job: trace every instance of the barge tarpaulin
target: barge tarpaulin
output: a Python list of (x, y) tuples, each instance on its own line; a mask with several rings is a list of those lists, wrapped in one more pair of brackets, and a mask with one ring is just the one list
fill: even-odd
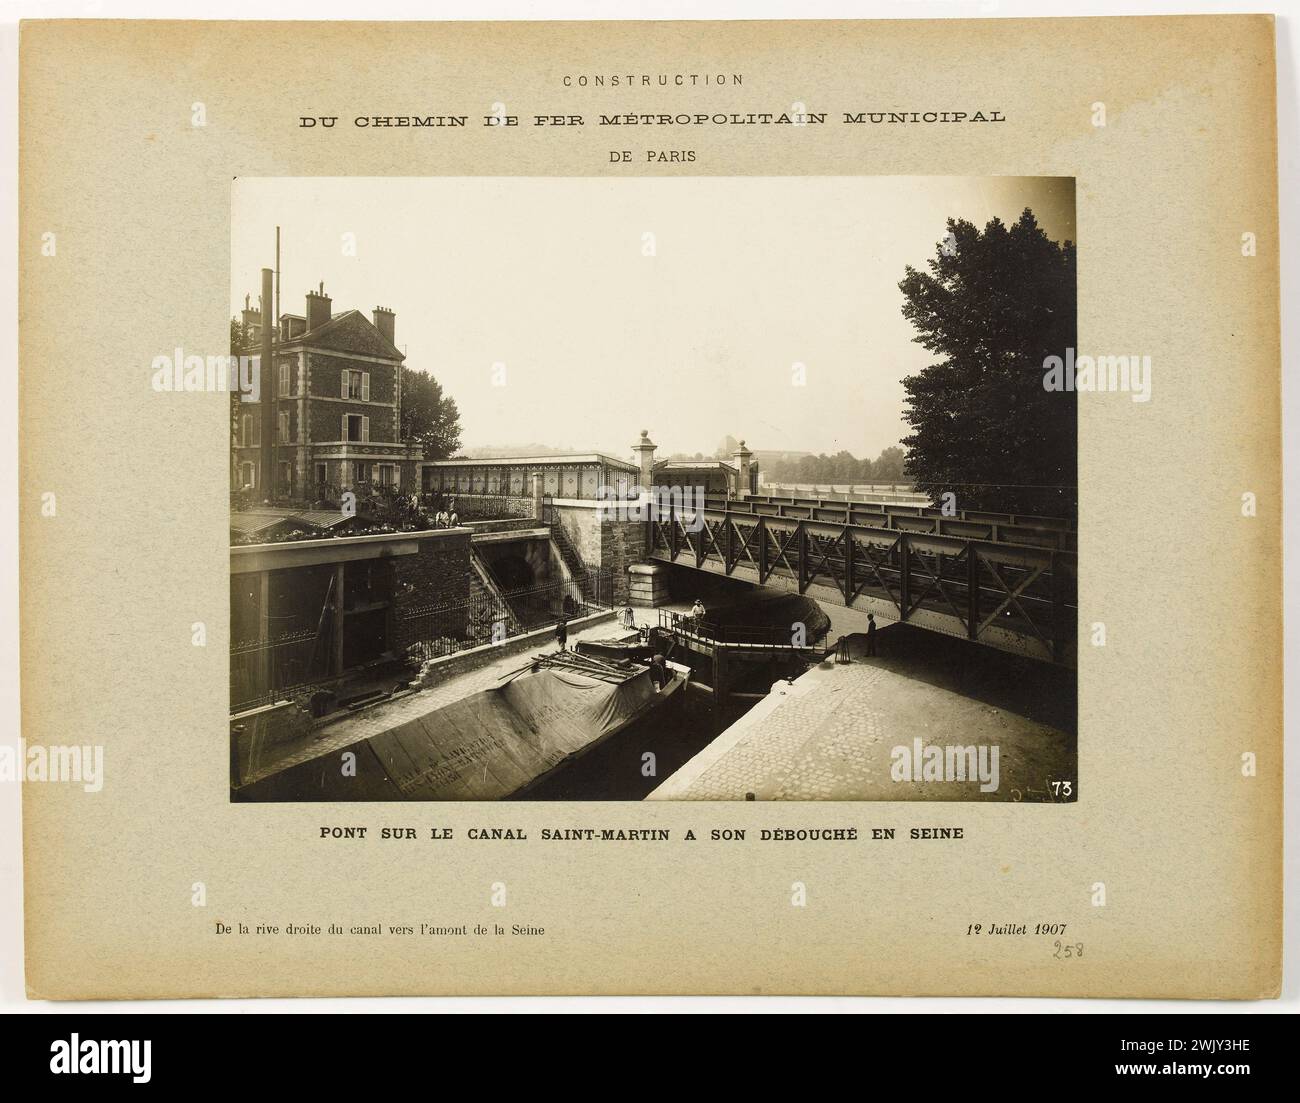
[[(501, 799), (514, 794), (561, 763), (619, 729), (653, 705), (657, 693), (646, 669), (617, 684), (565, 670), (543, 669), (449, 705), (268, 776), (235, 792), (236, 801), (364, 800), (481, 801)], [(354, 754), (355, 773), (344, 773), (344, 754)]]

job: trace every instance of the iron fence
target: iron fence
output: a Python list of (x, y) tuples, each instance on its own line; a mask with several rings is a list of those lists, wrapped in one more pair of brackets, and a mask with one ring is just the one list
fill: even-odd
[(275, 702), (330, 679), (328, 645), (328, 636), (313, 629), (271, 639), (234, 642), (230, 649), (230, 709), (232, 713)]
[[(543, 586), (511, 591), (484, 589), (464, 601), (412, 608), (397, 614), (393, 625), (396, 631), (390, 658), (417, 662), (457, 652), (556, 624), (562, 618), (580, 617), (612, 607), (614, 586), (613, 569), (604, 568)], [(302, 694), (348, 675), (348, 670), (334, 670), (329, 650), (331, 633), (327, 625), (318, 630), (307, 630), (270, 639), (234, 642), (230, 648), (230, 712), (239, 712)]]
[(421, 497), (429, 511), (454, 509), (459, 520), (498, 520), (525, 517), (531, 513), (531, 505), (521, 495), (495, 494), (471, 494), (448, 491), (429, 491)]
[(406, 655), (414, 661), (422, 661), (490, 643), (555, 624), (562, 618), (570, 619), (610, 608), (613, 600), (613, 573), (611, 568), (603, 568), (566, 580), (531, 588), (508, 591), (497, 588), (495, 593), (486, 589), (463, 602), (413, 608), (399, 618), (399, 637)]

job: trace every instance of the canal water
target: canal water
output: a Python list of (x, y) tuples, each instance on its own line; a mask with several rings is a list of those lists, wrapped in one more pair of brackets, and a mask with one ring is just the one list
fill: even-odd
[[(524, 800), (641, 800), (744, 715), (779, 679), (801, 675), (808, 666), (802, 660), (788, 658), (759, 663), (733, 663), (731, 690), (755, 697), (731, 696), (724, 702), (716, 702), (711, 691), (711, 665), (707, 659), (676, 649), (669, 658), (692, 667), (690, 683), (662, 707), (632, 727), (595, 746), (530, 789)], [(768, 596), (752, 591), (709, 606), (707, 620), (723, 629), (768, 627), (790, 630), (795, 623), (803, 624), (810, 639), (815, 638), (830, 622), (814, 602), (796, 595)]]

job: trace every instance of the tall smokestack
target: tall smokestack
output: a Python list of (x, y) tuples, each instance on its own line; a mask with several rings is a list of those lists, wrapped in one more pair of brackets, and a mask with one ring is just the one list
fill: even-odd
[(261, 302), (263, 321), (261, 332), (260, 378), (258, 382), (261, 419), (260, 467), (260, 495), (265, 500), (275, 500), (275, 394), (273, 356), (273, 319), (269, 317), (273, 309), (273, 271), (264, 267), (261, 271), (262, 279)]

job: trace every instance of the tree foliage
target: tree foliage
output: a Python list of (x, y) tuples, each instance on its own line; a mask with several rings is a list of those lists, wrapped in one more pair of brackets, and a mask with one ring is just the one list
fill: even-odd
[(448, 459), (459, 449), (461, 429), (458, 407), (454, 399), (444, 394), (442, 387), (430, 373), (402, 367), (401, 440), (420, 440), (424, 449), (424, 460)]
[(951, 490), (960, 508), (1072, 516), (1077, 508), (1077, 437), (1075, 393), (1045, 391), (1043, 360), (1050, 355), (1061, 356), (1076, 343), (1076, 262), (1073, 242), (1051, 242), (1027, 207), (1011, 227), (995, 218), (982, 231), (965, 220), (947, 220), (948, 235), (922, 273), (909, 266), (899, 286), (905, 298), (903, 314), (919, 331), (914, 340), (943, 359), (904, 380), (908, 406), (903, 418), (913, 431), (904, 440), (907, 470), (920, 489), (937, 497)]
[(883, 450), (877, 459), (858, 458), (846, 450), (841, 450), (834, 454), (806, 455), (795, 458), (768, 461), (762, 468), (765, 480), (780, 483), (832, 484), (895, 484), (907, 481), (904, 472), (904, 453), (900, 447), (892, 446)]

